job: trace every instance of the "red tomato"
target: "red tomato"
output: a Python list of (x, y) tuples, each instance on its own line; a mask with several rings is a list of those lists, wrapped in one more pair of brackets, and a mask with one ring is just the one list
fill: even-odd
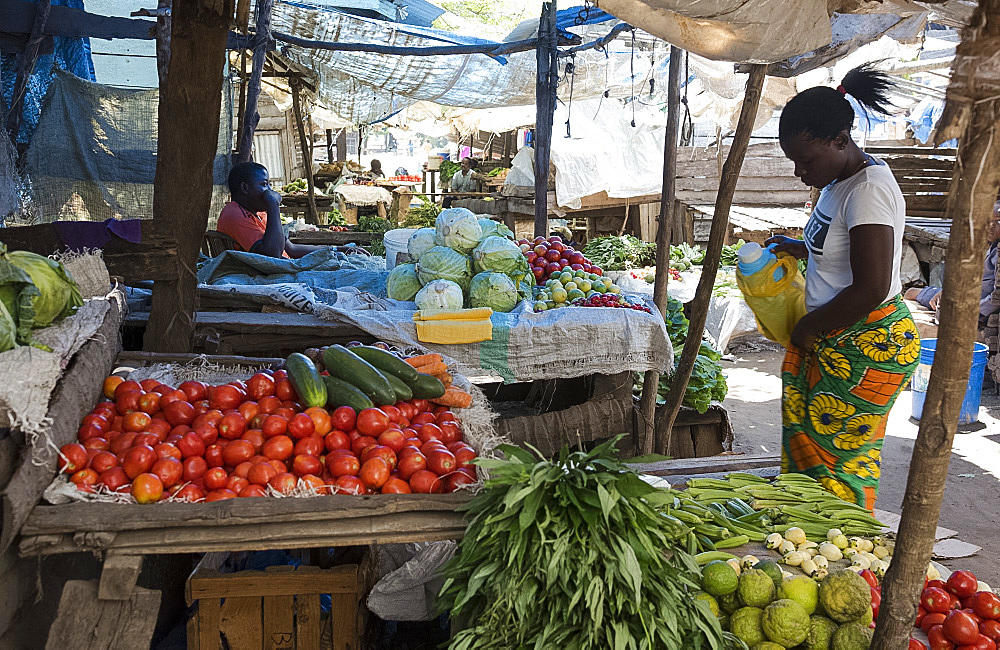
[(214, 443), (218, 440), (219, 432), (216, 427), (208, 423), (202, 423), (194, 427), (194, 432), (202, 441), (206, 446)]
[(208, 424), (216, 428), (223, 417), (223, 413), (215, 408), (198, 415), (190, 425), (194, 428), (202, 424)]
[(133, 442), (133, 446), (145, 445), (152, 448), (160, 443), (159, 439), (155, 434), (147, 433), (139, 433), (135, 438)]
[(241, 403), (237, 410), (243, 417), (245, 422), (248, 423), (252, 421), (260, 412), (258, 402), (250, 401)]
[[(429, 401), (425, 399), (413, 399), (408, 402), (417, 410), (417, 414), (425, 412), (429, 410), (431, 405)], [(413, 420), (413, 417), (407, 419)]]
[(409, 478), (409, 483), (412, 490), (417, 493), (440, 493), (444, 492), (445, 482), (432, 472), (427, 470), (418, 470)]
[(921, 593), (920, 603), (928, 613), (934, 612), (947, 613), (951, 608), (951, 598), (949, 593), (938, 587), (928, 587)]
[(230, 474), (232, 476), (236, 476), (242, 478), (247, 478), (250, 468), (257, 462), (252, 459), (249, 461), (245, 461), (236, 466)]
[(415, 452), (399, 459), (398, 464), (398, 470), (400, 477), (404, 480), (409, 480), (416, 471), (427, 470), (427, 458), (419, 452)]
[(447, 451), (447, 450), (443, 443), (437, 440), (430, 440), (420, 445), (420, 450), (425, 456), (429, 456), (430, 453), (435, 450)]
[(204, 458), (199, 456), (186, 457), (182, 462), (184, 471), (182, 479), (187, 482), (193, 481), (202, 477), (208, 468), (207, 464)]
[(474, 479), (461, 472), (455, 472), (446, 478), (446, 492), (455, 492), (460, 486), (473, 484), (475, 483)]
[(274, 391), (274, 396), (283, 401), (297, 401), (298, 397), (290, 381), (286, 379), (280, 379), (275, 382)]
[(380, 435), (377, 440), (378, 444), (388, 447), (397, 453), (404, 445), (404, 435), (402, 431), (397, 429), (388, 429)]
[(74, 483), (79, 490), (86, 492), (93, 492), (93, 486), (96, 485), (99, 479), (99, 474), (92, 469), (81, 469), (71, 475), (70, 481)]
[(163, 419), (154, 418), (147, 428), (147, 432), (155, 434), (161, 442), (163, 441), (172, 429), (171, 425)]
[(332, 477), (337, 478), (345, 476), (356, 476), (360, 471), (361, 465), (357, 457), (342, 454), (340, 455), (328, 455), (326, 458), (326, 466), (328, 471)]
[(253, 465), (249, 470), (246, 477), (251, 484), (265, 486), (271, 478), (278, 474), (277, 470), (273, 466), (266, 462), (261, 462)]
[(297, 484), (297, 480), (295, 476), (287, 472), (277, 474), (269, 480), (268, 485), (277, 491), (283, 494), (287, 494), (293, 491)]
[(403, 419), (401, 411), (395, 405), (386, 405), (384, 406), (378, 407), (388, 416), (391, 423), (401, 424)]
[(169, 488), (179, 483), (182, 477), (183, 469), (181, 462), (173, 458), (162, 458), (155, 461), (151, 468), (150, 472), (160, 478), (164, 488)]
[(324, 445), (327, 452), (328, 452), (338, 449), (350, 449), (351, 445), (351, 441), (348, 437), (347, 434), (342, 431), (335, 429), (326, 435), (324, 439)]
[(260, 485), (250, 484), (242, 489), (239, 493), (239, 497), (243, 498), (262, 497), (266, 497), (266, 490)]
[(434, 424), (436, 420), (435, 416), (431, 413), (422, 412), (417, 415), (411, 419), (411, 426), (416, 425)]
[(914, 627), (920, 627), (921, 622), (925, 616), (926, 616), (927, 612), (922, 606), (918, 606), (917, 616), (914, 623)]
[(225, 447), (220, 444), (213, 444), (206, 447), (203, 457), (205, 458), (207, 464), (209, 468), (221, 467), (226, 464), (223, 454)]
[(100, 474), (114, 467), (118, 466), (118, 459), (116, 455), (108, 451), (99, 451), (94, 454), (89, 463), (89, 468), (94, 470)]
[(182, 438), (176, 445), (181, 452), (182, 456), (186, 458), (193, 456), (203, 456), (205, 452), (205, 444), (197, 434), (192, 431), (185, 434)]
[(372, 457), (365, 461), (361, 467), (360, 475), (359, 476), (367, 488), (374, 489), (381, 488), (389, 478), (390, 474), (390, 467), (381, 457)]
[(132, 380), (126, 380), (119, 383), (114, 390), (113, 397), (116, 401), (123, 395), (128, 392), (141, 391), (143, 390), (139, 382)]
[(172, 426), (185, 425), (189, 425), (194, 421), (196, 414), (194, 407), (191, 403), (184, 401), (176, 401), (168, 404), (164, 407), (163, 412), (165, 418)]
[(376, 437), (386, 430), (390, 424), (388, 416), (381, 410), (377, 408), (369, 408), (361, 411), (357, 417), (357, 429), (362, 435)]
[(938, 587), (947, 591), (947, 584), (942, 580), (936, 579), (934, 580), (928, 580), (924, 586), (924, 590), (930, 587)]
[(138, 504), (152, 503), (160, 500), (163, 495), (164, 487), (160, 478), (154, 474), (142, 473), (133, 478), (132, 489), (132, 494)]
[(394, 470), (397, 464), (397, 458), (395, 452), (387, 446), (375, 444), (365, 447), (360, 456), (362, 464), (371, 458), (380, 458), (385, 461), (391, 471)]
[(972, 596), (976, 591), (978, 587), (978, 581), (975, 575), (971, 571), (960, 570), (952, 573), (946, 582), (947, 590), (960, 598)]
[(463, 439), (462, 431), (457, 423), (452, 421), (447, 421), (437, 425), (441, 431), (441, 440), (447, 444), (457, 442), (461, 442)]
[(931, 628), (936, 625), (943, 625), (946, 615), (943, 613), (933, 612), (925, 615), (922, 620), (920, 627), (927, 634)]
[(260, 453), (263, 447), (265, 440), (263, 433), (259, 430), (252, 429), (244, 432), (241, 438), (251, 443), (254, 448), (255, 453)]
[(429, 423), (420, 427), (418, 434), (418, 438), (423, 442), (427, 442), (431, 440), (437, 440), (442, 442), (446, 442), (443, 435), (441, 428), (435, 424)]
[(235, 493), (228, 489), (223, 488), (223, 489), (214, 490), (207, 493), (205, 497), (205, 502), (212, 502), (232, 499), (238, 497)]
[(233, 440), (228, 443), (222, 451), (222, 457), (227, 466), (234, 467), (245, 461), (249, 460), (253, 456), (255, 452), (252, 444), (248, 441), (240, 439), (241, 440)]
[(321, 473), (323, 469), (323, 464), (318, 457), (311, 455), (301, 454), (294, 457), (292, 464), (292, 472), (297, 476), (301, 477), (310, 474), (314, 474)]
[(242, 401), (244, 396), (241, 390), (235, 386), (229, 385), (210, 387), (208, 391), (208, 398), (211, 408), (223, 411), (237, 408)]
[(146, 445), (133, 447), (126, 452), (122, 462), (122, 466), (126, 474), (130, 479), (134, 479), (141, 474), (148, 472), (156, 460), (156, 455), (152, 448)]
[(218, 425), (219, 435), (228, 440), (235, 440), (241, 436), (246, 429), (247, 421), (238, 411), (233, 411), (223, 416)]
[(194, 484), (189, 484), (184, 486), (173, 495), (173, 499), (182, 501), (197, 502), (206, 498), (203, 490)]
[(111, 491), (117, 491), (122, 487), (129, 483), (128, 478), (120, 466), (115, 466), (101, 473), (98, 478), (98, 483), (104, 486)]
[(175, 390), (160, 395), (159, 405), (160, 405), (161, 412), (171, 403), (179, 401), (188, 401), (187, 395), (183, 391)]
[(313, 489), (317, 494), (322, 495), (330, 494), (330, 489), (322, 479), (313, 474), (304, 474), (299, 479), (300, 482)]
[(324, 449), (324, 443), (322, 439), (317, 436), (312, 436), (298, 440), (295, 444), (293, 455), (307, 455), (317, 457), (322, 456)]
[(78, 443), (70, 443), (60, 447), (59, 469), (67, 473), (73, 473), (87, 467), (87, 452), (85, 447)]
[(95, 437), (93, 438), (89, 438), (83, 443), (83, 447), (88, 450), (109, 450), (109, 443), (106, 439), (99, 437)]
[(272, 414), (279, 408), (281, 407), (281, 400), (273, 396), (269, 396), (258, 400), (259, 413), (267, 415)]
[(360, 495), (365, 493), (365, 487), (360, 478), (350, 475), (345, 475), (337, 478), (334, 485), (334, 492), (337, 494), (343, 494)]
[(247, 391), (248, 395), (252, 400), (259, 401), (261, 398), (274, 395), (275, 385), (275, 381), (272, 376), (262, 373), (257, 373), (247, 381)]
[(436, 416), (436, 422), (439, 426), (445, 422), (456, 422), (457, 420), (456, 416), (450, 410), (446, 410)]
[(449, 450), (455, 455), (456, 461), (459, 467), (473, 468), (471, 461), (477, 457), (477, 453), (471, 447), (465, 446), (467, 447), (461, 447), (454, 450)]
[(931, 650), (953, 650), (954, 644), (945, 636), (942, 625), (935, 625), (927, 633)]
[(315, 428), (312, 418), (304, 413), (299, 413), (291, 418), (287, 425), (288, 431), (292, 437), (298, 440), (313, 435)]
[(456, 460), (454, 455), (446, 450), (434, 450), (427, 456), (428, 460), (428, 469), (439, 476), (443, 476), (455, 470), (457, 466)]
[(275, 468), (278, 474), (288, 472), (286, 464), (283, 461), (275, 459), (269, 459), (267, 462), (274, 468)]
[(858, 574), (865, 579), (869, 586), (874, 588), (879, 586), (878, 578), (871, 570), (865, 569)]
[(351, 443), (351, 450), (360, 458), (365, 448), (372, 446), (377, 445), (377, 441), (373, 438), (369, 436), (360, 436)]
[(294, 449), (294, 443), (287, 435), (277, 435), (265, 441), (262, 451), (263, 455), (270, 459), (284, 461), (292, 456)]
[(413, 492), (410, 486), (406, 481), (396, 477), (391, 477), (381, 486), (381, 493), (386, 494), (408, 494)]
[(225, 488), (230, 490), (239, 495), (241, 491), (250, 485), (249, 481), (247, 479), (233, 475), (229, 475)]
[(979, 636), (978, 625), (973, 618), (966, 613), (961, 611), (951, 611), (946, 616), (943, 628), (946, 637), (951, 641), (957, 644), (974, 644)]
[(333, 429), (330, 415), (323, 407), (312, 407), (305, 410), (305, 414), (311, 418), (314, 426), (314, 433), (321, 437), (326, 435)]
[(132, 390), (122, 393), (116, 400), (116, 409), (118, 414), (123, 416), (130, 412), (134, 412), (139, 410), (139, 401), (144, 393), (142, 390)]
[(261, 428), (264, 434), (265, 438), (271, 438), (276, 436), (285, 434), (287, 432), (288, 424), (288, 420), (282, 416), (274, 414), (276, 415), (269, 415), (264, 422)]
[(146, 393), (140, 397), (138, 405), (141, 412), (151, 415), (158, 413), (161, 409), (160, 403), (161, 395), (155, 392), (149, 392), (151, 393)]
[(92, 424), (84, 424), (79, 428), (77, 437), (79, 442), (84, 442), (91, 438), (106, 438), (107, 434), (112, 433), (109, 429), (100, 429), (96, 426)]
[(220, 467), (213, 467), (205, 472), (203, 479), (206, 489), (211, 490), (215, 490), (225, 488), (228, 480), (228, 475), (224, 469)]
[(395, 405), (400, 411), (403, 418), (408, 421), (411, 421), (419, 412), (415, 406), (411, 402), (407, 402), (399, 402)]
[(977, 615), (975, 613), (971, 608), (963, 608), (959, 611), (962, 611), (972, 617), (976, 623), (978, 629), (979, 624), (983, 619)]
[(178, 390), (184, 392), (188, 401), (193, 402), (202, 400), (206, 398), (208, 393), (208, 389), (207, 385), (201, 382), (193, 381), (185, 381), (178, 386)]
[(979, 625), (980, 634), (988, 637), (995, 641), (1000, 641), (1000, 621), (988, 619), (982, 621)]

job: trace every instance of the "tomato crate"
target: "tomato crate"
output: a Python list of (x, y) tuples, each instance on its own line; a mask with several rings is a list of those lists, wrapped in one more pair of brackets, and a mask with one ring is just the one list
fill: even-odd
[[(310, 650), (356, 650), (360, 647), (365, 618), (364, 601), (367, 595), (363, 565), (349, 564), (323, 569), (316, 566), (271, 566), (262, 571), (250, 570), (222, 573), (206, 566), (204, 559), (186, 581), (186, 598), (189, 606), (198, 604), (187, 625), (188, 650), (242, 649), (247, 648)], [(321, 594), (329, 594), (333, 602), (329, 615), (321, 611)]]

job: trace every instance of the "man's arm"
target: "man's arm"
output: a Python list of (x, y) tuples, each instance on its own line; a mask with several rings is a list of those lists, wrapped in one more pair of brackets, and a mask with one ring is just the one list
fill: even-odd
[(280, 257), (285, 246), (286, 240), (282, 229), (279, 210), (281, 195), (270, 189), (264, 196), (265, 205), (268, 216), (264, 234), (261, 239), (250, 248), (250, 252), (273, 257)]
[(317, 250), (328, 248), (332, 248), (337, 252), (345, 253), (362, 251), (366, 253), (368, 252), (357, 246), (332, 246), (317, 245), (295, 244), (286, 239), (284, 251), (292, 258), (299, 258)]

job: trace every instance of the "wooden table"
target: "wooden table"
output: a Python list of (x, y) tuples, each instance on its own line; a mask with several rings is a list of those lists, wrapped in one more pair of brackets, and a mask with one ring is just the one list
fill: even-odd
[(289, 238), (292, 243), (314, 245), (345, 245), (351, 243), (355, 243), (361, 246), (369, 246), (375, 238), (372, 232), (336, 231), (322, 229), (315, 231), (300, 231), (291, 233)]
[(919, 261), (928, 265), (928, 286), (942, 286), (945, 260), (945, 255), (948, 245), (951, 227), (951, 220), (930, 218), (926, 219), (912, 218), (907, 217), (904, 233), (904, 242), (909, 244), (915, 252)]

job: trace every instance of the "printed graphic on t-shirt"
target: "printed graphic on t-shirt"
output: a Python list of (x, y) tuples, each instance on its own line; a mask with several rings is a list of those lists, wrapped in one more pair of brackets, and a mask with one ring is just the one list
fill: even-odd
[(822, 256), (827, 235), (831, 224), (832, 218), (824, 214), (818, 208), (813, 211), (804, 231), (804, 240), (811, 254), (815, 256)]

